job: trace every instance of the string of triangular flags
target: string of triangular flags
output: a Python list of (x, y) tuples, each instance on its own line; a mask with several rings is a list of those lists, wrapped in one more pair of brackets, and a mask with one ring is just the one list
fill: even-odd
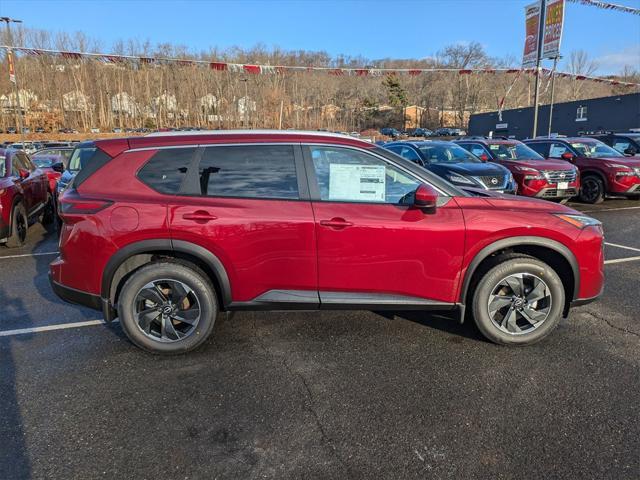
[[(129, 63), (137, 66), (148, 65), (176, 65), (186, 67), (205, 67), (215, 71), (251, 74), (283, 74), (293, 72), (318, 72), (336, 76), (345, 76), (372, 77), (388, 75), (397, 75), (418, 76), (429, 73), (447, 72), (461, 75), (482, 74), (536, 74), (536, 68), (482, 68), (468, 69), (446, 68), (351, 68), (316, 66), (281, 66), (250, 64), (246, 64), (163, 57), (136, 56), (43, 49), (19, 47), (11, 47), (3, 45), (0, 48), (29, 56), (52, 56), (74, 60), (91, 59), (110, 64), (122, 64)], [(614, 79), (572, 74), (564, 72), (556, 72), (555, 75), (564, 78), (571, 78), (627, 87), (640, 87), (640, 83), (625, 82)], [(551, 69), (541, 68), (542, 75), (551, 75)]]
[(570, 2), (577, 3), (585, 5), (593, 6), (604, 9), (611, 10), (640, 15), (640, 9), (632, 7), (616, 4), (598, 0), (569, 0)]

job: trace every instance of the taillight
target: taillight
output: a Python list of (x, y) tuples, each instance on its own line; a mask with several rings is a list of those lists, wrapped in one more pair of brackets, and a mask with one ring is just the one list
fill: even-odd
[(83, 197), (76, 192), (78, 191), (67, 191), (59, 200), (59, 210), (61, 215), (88, 214), (94, 214), (108, 207), (114, 203), (109, 200)]

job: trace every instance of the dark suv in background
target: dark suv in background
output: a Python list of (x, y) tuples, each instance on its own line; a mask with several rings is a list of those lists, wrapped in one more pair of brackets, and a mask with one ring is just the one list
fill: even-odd
[(517, 187), (513, 177), (509, 170), (503, 166), (493, 163), (486, 163), (455, 143), (446, 141), (403, 141), (387, 143), (383, 147), (415, 163), (447, 180), (455, 185), (468, 188), (475, 188), (513, 194), (516, 194)]
[(190, 350), (208, 340), (218, 311), (303, 309), (442, 310), (457, 311), (460, 319), (473, 318), (484, 336), (499, 344), (522, 345), (539, 341), (553, 331), (572, 305), (586, 303), (600, 295), (603, 287), (602, 229), (599, 222), (562, 205), (511, 196), (468, 193), (424, 169), (378, 146), (346, 136), (307, 132), (255, 131), (229, 131), (169, 134), (95, 141), (95, 151), (60, 198), (62, 226), (59, 257), (49, 266), (53, 290), (64, 299), (102, 310), (107, 321), (118, 317), (128, 337), (140, 347), (155, 353), (177, 353)]
[(562, 160), (546, 159), (523, 143), (516, 140), (511, 140), (480, 138), (461, 139), (455, 142), (482, 160), (494, 162), (504, 166), (510, 170), (518, 185), (517, 194), (551, 200), (557, 200), (565, 202), (579, 193), (580, 181), (578, 169), (569, 162)]
[(593, 204), (602, 202), (607, 194), (625, 196), (632, 199), (640, 199), (640, 158), (626, 156), (611, 147), (596, 139), (585, 137), (559, 137), (557, 138), (538, 138), (524, 141), (527, 145), (544, 157), (548, 158), (565, 160), (575, 164), (580, 171), (581, 178), (580, 201)]
[(625, 155), (630, 156), (640, 155), (640, 132), (629, 132), (627, 133), (609, 133), (586, 135), (589, 137), (597, 139), (610, 146), (619, 152)]

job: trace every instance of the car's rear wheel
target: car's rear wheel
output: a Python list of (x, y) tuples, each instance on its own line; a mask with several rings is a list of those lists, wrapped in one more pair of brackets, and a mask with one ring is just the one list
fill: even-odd
[(28, 227), (28, 219), (25, 207), (22, 203), (17, 203), (14, 207), (12, 212), (11, 233), (10, 237), (7, 239), (6, 246), (10, 248), (16, 248), (24, 245), (27, 237)]
[(593, 175), (588, 175), (583, 178), (579, 197), (582, 202), (592, 204), (597, 204), (602, 202), (605, 197), (605, 190), (604, 183), (601, 178)]
[(167, 261), (160, 261), (148, 265), (135, 272), (126, 282), (122, 288), (118, 303), (118, 312), (124, 331), (133, 343), (149, 352), (161, 354), (176, 354), (193, 350), (205, 342), (212, 332), (218, 309), (215, 290), (204, 273), (196, 267), (189, 264)]
[(475, 322), (482, 334), (493, 342), (505, 345), (528, 345), (540, 341), (554, 330), (560, 321), (564, 307), (565, 293), (562, 282), (558, 275), (549, 265), (532, 257), (524, 256), (518, 257), (510, 256), (501, 261), (496, 259), (497, 264), (488, 270), (480, 279), (475, 290), (472, 309)]

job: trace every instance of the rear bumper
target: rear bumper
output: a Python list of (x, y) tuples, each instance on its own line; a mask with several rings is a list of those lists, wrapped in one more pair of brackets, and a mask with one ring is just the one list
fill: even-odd
[(55, 282), (50, 273), (49, 280), (52, 288), (54, 292), (58, 297), (67, 302), (84, 306), (97, 310), (103, 310), (102, 306), (103, 302), (100, 296), (74, 289)]
[(8, 225), (4, 225), (4, 223), (0, 221), (0, 241), (3, 241), (7, 239), (10, 235), (10, 228)]

